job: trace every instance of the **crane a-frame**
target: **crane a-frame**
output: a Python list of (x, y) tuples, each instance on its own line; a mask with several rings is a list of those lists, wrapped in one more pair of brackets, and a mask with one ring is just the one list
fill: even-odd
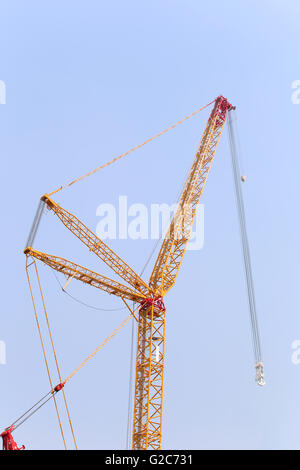
[(29, 244), (24, 251), (27, 256), (41, 261), (53, 269), (65, 275), (68, 279), (73, 278), (122, 298), (127, 305), (126, 299), (140, 304), (137, 321), (138, 321), (135, 388), (132, 443), (132, 449), (160, 449), (162, 444), (162, 422), (165, 345), (165, 328), (166, 310), (163, 299), (174, 284), (190, 237), (196, 212), (226, 119), (227, 114), (233, 107), (224, 96), (219, 96), (215, 101), (198, 148), (171, 224), (164, 238), (148, 284), (124, 261), (75, 216), (63, 208), (51, 198), (52, 193), (41, 198), (43, 202), (71, 232), (120, 277), (126, 285), (96, 273), (65, 259), (35, 250)]

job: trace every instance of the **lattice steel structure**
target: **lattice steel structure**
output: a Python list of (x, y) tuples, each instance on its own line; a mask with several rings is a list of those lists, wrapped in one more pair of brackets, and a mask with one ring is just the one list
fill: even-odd
[[(64, 209), (47, 195), (40, 198), (43, 202), (73, 234), (105, 263), (131, 287), (124, 285), (65, 259), (38, 251), (29, 246), (25, 250), (25, 254), (43, 262), (55, 270), (64, 274), (68, 280), (73, 278), (127, 300), (131, 300), (140, 304), (138, 324), (135, 392), (132, 443), (132, 449), (160, 449), (162, 444), (163, 385), (165, 353), (165, 326), (166, 310), (162, 299), (174, 284), (190, 237), (196, 212), (225, 122), (228, 110), (232, 109), (232, 105), (223, 96), (219, 96), (215, 101), (182, 194), (176, 212), (164, 239), (150, 278), (149, 285), (124, 261), (89, 229), (74, 215)], [(42, 210), (40, 206), (37, 218), (39, 221)], [(36, 222), (31, 232), (36, 234)]]

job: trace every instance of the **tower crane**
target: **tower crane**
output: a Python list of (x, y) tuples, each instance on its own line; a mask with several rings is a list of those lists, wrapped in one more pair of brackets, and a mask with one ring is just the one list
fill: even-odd
[(46, 194), (41, 199), (46, 205), (74, 235), (126, 282), (130, 285), (131, 289), (61, 258), (37, 251), (30, 247), (25, 248), (25, 254), (43, 262), (55, 270), (110, 293), (140, 303), (138, 322), (135, 389), (132, 444), (132, 449), (160, 449), (162, 440), (163, 385), (165, 354), (165, 328), (166, 310), (163, 299), (174, 284), (189, 240), (197, 207), (199, 203), (225, 122), (227, 113), (233, 107), (224, 96), (219, 96), (215, 102), (207, 123), (191, 169), (186, 182), (176, 211), (163, 241), (149, 281), (149, 286), (134, 272), (132, 268), (115, 253), (75, 216), (60, 206)]
[[(67, 280), (76, 279), (122, 299), (131, 312), (138, 324), (136, 358), (136, 368), (132, 436), (132, 449), (161, 449), (162, 439), (163, 386), (164, 380), (166, 311), (164, 297), (174, 285), (190, 238), (195, 216), (225, 123), (228, 112), (235, 109), (224, 96), (219, 96), (215, 100), (202, 137), (172, 220), (163, 240), (148, 283), (143, 280), (130, 266), (73, 214), (66, 210), (53, 200), (52, 195), (64, 187), (43, 196), (34, 223), (31, 234), (24, 252), (28, 259), (41, 261), (52, 269), (65, 275)], [(65, 259), (36, 250), (32, 246), (44, 205), (60, 220), (62, 224), (117, 275), (124, 283), (118, 282)], [(138, 316), (134, 315), (126, 301), (133, 301), (139, 305)], [(56, 392), (64, 386), (66, 380), (53, 390)], [(150, 139), (143, 144), (154, 139)]]

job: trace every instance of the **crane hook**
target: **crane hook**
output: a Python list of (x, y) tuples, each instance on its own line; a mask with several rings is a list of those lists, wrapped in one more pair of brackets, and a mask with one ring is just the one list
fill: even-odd
[(259, 386), (264, 386), (266, 383), (264, 379), (264, 366), (263, 362), (260, 362), (255, 365), (256, 371), (256, 381)]

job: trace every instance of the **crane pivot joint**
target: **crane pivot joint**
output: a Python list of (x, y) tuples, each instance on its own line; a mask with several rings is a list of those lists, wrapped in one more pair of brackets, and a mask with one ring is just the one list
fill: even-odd
[(162, 297), (150, 297), (143, 300), (140, 305), (140, 312), (142, 311), (146, 311), (151, 307), (153, 306), (154, 316), (158, 315), (166, 310)]
[(53, 394), (59, 392), (64, 386), (66, 382), (61, 382), (63, 383), (59, 383), (56, 387), (54, 387), (53, 393), (52, 391)]

